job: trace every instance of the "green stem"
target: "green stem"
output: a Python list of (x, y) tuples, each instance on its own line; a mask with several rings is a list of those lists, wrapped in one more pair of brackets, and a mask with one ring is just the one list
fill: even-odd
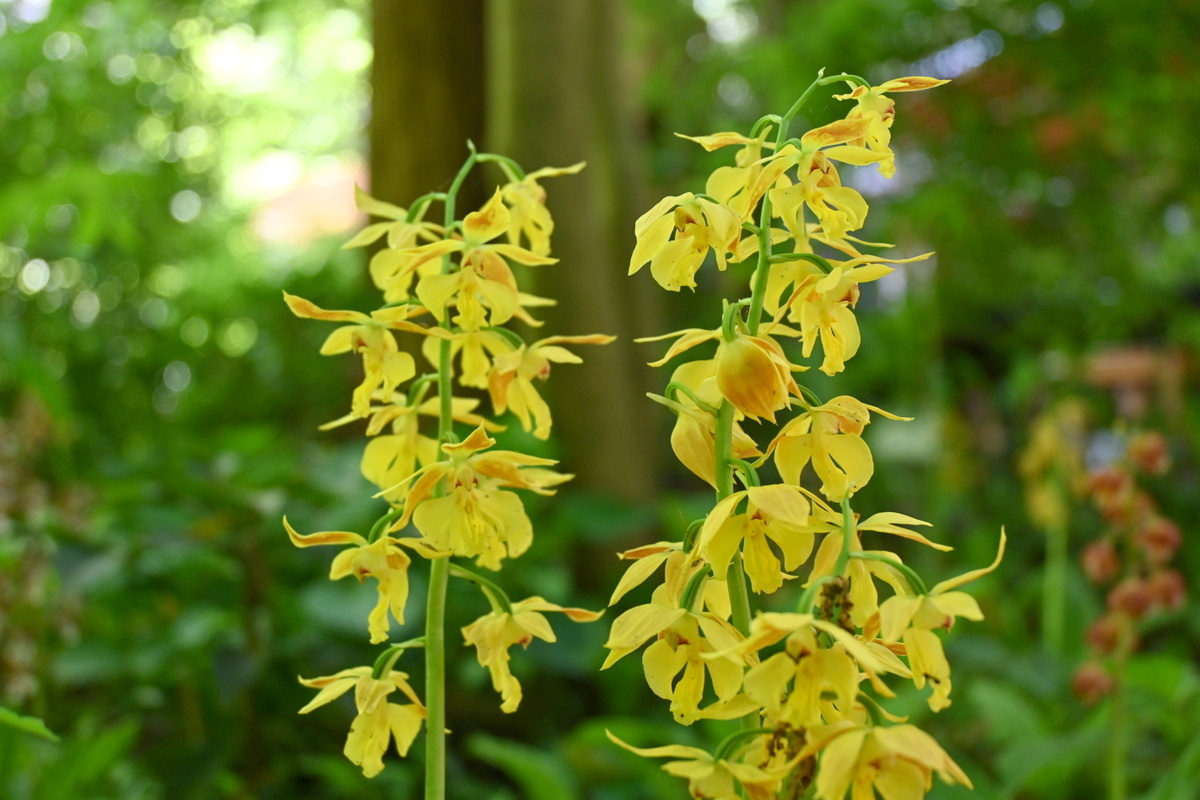
[(687, 396), (696, 406), (699, 409), (715, 416), (718, 414), (718, 409), (699, 398), (691, 388), (680, 382), (676, 381), (671, 381), (666, 388), (665, 393), (668, 398), (678, 402), (676, 393), (681, 392)]
[(1065, 621), (1065, 601), (1067, 568), (1069, 557), (1067, 528), (1061, 525), (1053, 525), (1046, 531), (1047, 539), (1047, 550), (1043, 578), (1043, 609), (1042, 622), (1044, 646), (1048, 652), (1058, 655), (1062, 655)]
[(819, 267), (826, 274), (832, 273), (833, 268), (832, 264), (827, 260), (815, 254), (809, 253), (783, 253), (770, 256), (769, 263), (779, 263), (788, 261), (803, 260), (808, 261)]
[(689, 580), (682, 593), (679, 607), (689, 612), (699, 611), (696, 607), (704, 586), (711, 572), (710, 568), (706, 566), (698, 571)]
[(448, 557), (431, 561), (426, 622), (426, 692), (425, 701), (427, 710), (426, 725), (427, 742), (426, 753), (425, 797), (429, 800), (445, 800), (446, 726), (445, 703), (445, 636), (444, 621), (450, 562)]
[(373, 667), (372, 676), (375, 680), (380, 680), (391, 671), (396, 661), (405, 649), (424, 647), (425, 643), (424, 637), (417, 638), (393, 645), (385, 649), (377, 659)]
[(1128, 792), (1127, 779), (1127, 743), (1129, 722), (1128, 717), (1126, 674), (1126, 665), (1127, 653), (1122, 646), (1118, 651), (1114, 660), (1114, 688), (1111, 696), (1110, 741), (1108, 780), (1108, 800), (1126, 800)]
[[(425, 800), (444, 800), (446, 787), (445, 640), (445, 609), (450, 569), (449, 557), (431, 561), (426, 614), (426, 721), (427, 743), (426, 751)], [(439, 346), (438, 381), (439, 403), (438, 443), (448, 442), (453, 431), (452, 396), (452, 353), (450, 340), (441, 340)], [(456, 175), (444, 200), (444, 226), (448, 232), (455, 219), (457, 194), (478, 156), (473, 144), (468, 142), (470, 154)], [(450, 273), (454, 264), (448, 253), (443, 259), (441, 271), (444, 275)], [(443, 494), (444, 487), (438, 487), (437, 495)]]
[[(728, 400), (724, 400), (717, 414), (715, 437), (715, 460), (718, 502), (730, 496), (734, 492), (733, 471), (735, 459), (732, 451), (734, 416), (734, 406)], [(749, 635), (751, 614), (747, 582), (740, 550), (734, 554), (727, 577), (727, 581), (731, 604), (733, 625), (744, 635)], [(753, 727), (757, 722), (755, 715), (751, 714), (742, 718), (742, 728)]]
[(740, 310), (743, 306), (747, 305), (749, 301), (745, 300), (740, 301), (727, 305), (723, 313), (722, 322), (722, 334), (724, 342), (730, 342), (734, 340), (736, 336), (736, 324)]
[(762, 485), (756, 469), (747, 461), (740, 459), (732, 459), (731, 462), (736, 470), (743, 477), (742, 484), (748, 487), (759, 487)]
[(376, 541), (386, 526), (402, 515), (402, 509), (397, 509), (393, 508), (380, 517), (374, 524), (368, 535), (368, 542), (372, 543)]
[(841, 504), (843, 521), (842, 530), (843, 539), (841, 552), (835, 564), (833, 574), (838, 577), (844, 573), (850, 560), (851, 544), (856, 528), (855, 520), (850, 504), (850, 496), (848, 492)]
[(770, 270), (770, 259), (772, 254), (771, 231), (772, 203), (768, 192), (763, 194), (761, 205), (760, 224), (757, 234), (758, 244), (758, 260), (752, 283), (752, 292), (747, 319), (747, 327), (751, 335), (757, 334), (761, 320)]
[(737, 731), (731, 734), (721, 741), (714, 751), (713, 758), (715, 762), (725, 758), (733, 753), (736, 746), (744, 739), (756, 736), (773, 733), (775, 729), (762, 727), (755, 727)]
[[(768, 192), (763, 194), (758, 235), (759, 243), (759, 257), (752, 285), (752, 293), (747, 323), (748, 329), (751, 335), (756, 335), (761, 321), (772, 256), (771, 229), (772, 203)], [(801, 109), (818, 86), (822, 86), (841, 81), (850, 81), (869, 87), (867, 80), (857, 76), (843, 73), (838, 75), (826, 77), (818, 77), (805, 91), (784, 116), (780, 118), (776, 135), (776, 153), (787, 140), (787, 131), (791, 121)]]
[(497, 584), (472, 571), (457, 565), (452, 564), (450, 568), (451, 576), (470, 581), (480, 587), (495, 611), (499, 613), (512, 614), (512, 608), (511, 601), (506, 592)]
[(733, 457), (732, 450), (734, 415), (734, 405), (727, 400), (723, 400), (717, 414), (715, 433), (715, 468), (717, 488), (717, 498), (718, 502), (733, 493)]
[(511, 181), (515, 182), (524, 180), (526, 174), (522, 167), (513, 159), (503, 155), (488, 153), (480, 153), (477, 157), (478, 162), (493, 162), (499, 165), (505, 173), (507, 178)]
[(877, 553), (854, 551), (849, 554), (852, 559), (875, 561), (885, 563), (903, 575), (916, 595), (928, 595), (928, 589), (918, 574), (911, 568), (896, 559)]
[(425, 211), (433, 200), (446, 200), (446, 193), (436, 192), (431, 192), (417, 198), (412, 204), (406, 216), (406, 222), (411, 223), (422, 217)]

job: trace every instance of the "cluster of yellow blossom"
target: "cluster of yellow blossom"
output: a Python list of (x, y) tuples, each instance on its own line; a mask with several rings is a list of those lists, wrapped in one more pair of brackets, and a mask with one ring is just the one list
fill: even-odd
[[(873, 87), (855, 76), (818, 77), (811, 90), (844, 79), (853, 91), (838, 98), (856, 102), (845, 118), (788, 139), (787, 127), (809, 92), (785, 116), (764, 116), (747, 136), (729, 132), (689, 138), (710, 150), (738, 147), (733, 166), (722, 166), (709, 177), (704, 192), (667, 197), (637, 220), (630, 275), (649, 265), (653, 279), (668, 291), (696, 285), (696, 275), (711, 253), (718, 269), (755, 258), (750, 298), (725, 303), (721, 326), (711, 330), (689, 329), (653, 339), (676, 339), (656, 367), (695, 347), (716, 341), (714, 356), (676, 367), (664, 396), (650, 395), (677, 415), (670, 443), (683, 465), (718, 491), (715, 508), (688, 527), (682, 542), (661, 542), (619, 554), (633, 562), (611, 597), (610, 606), (662, 568), (665, 577), (646, 603), (627, 609), (612, 622), (605, 668), (650, 642), (641, 655), (646, 681), (683, 726), (701, 719), (742, 719), (742, 727), (711, 752), (678, 744), (642, 750), (612, 739), (641, 756), (671, 758), (663, 769), (688, 780), (691, 797), (727, 799), (814, 796), (826, 800), (880, 796), (893, 800), (923, 799), (934, 775), (970, 787), (970, 780), (930, 736), (886, 711), (878, 700), (895, 696), (883, 678), (891, 675), (931, 689), (927, 704), (936, 712), (951, 703), (951, 674), (939, 634), (960, 618), (981, 620), (980, 606), (958, 587), (995, 569), (1004, 551), (1004, 533), (995, 563), (930, 587), (885, 544), (890, 536), (949, 551), (912, 529), (929, 523), (889, 511), (862, 519), (850, 509), (850, 498), (873, 477), (873, 458), (862, 435), (873, 414), (903, 419), (845, 394), (823, 402), (794, 378), (809, 367), (793, 363), (788, 338), (805, 359), (821, 344), (821, 370), (832, 377), (842, 371), (861, 345), (854, 311), (862, 284), (879, 279), (907, 260), (861, 253), (859, 248), (880, 247), (853, 237), (867, 219), (867, 203), (858, 191), (841, 183), (837, 164), (875, 165), (889, 178), (896, 168), (889, 142), (895, 106), (888, 94), (929, 89), (946, 81), (912, 76)], [(772, 594), (794, 579), (805, 588), (794, 613), (751, 613), (748, 594)], [(764, 448), (742, 426), (747, 422), (776, 421), (789, 416)], [(772, 462), (780, 482), (765, 484), (758, 471)], [(820, 490), (803, 485), (810, 466)]]
[[(580, 359), (562, 345), (607, 343), (612, 336), (555, 336), (528, 343), (503, 324), (513, 319), (540, 326), (527, 309), (554, 303), (521, 291), (510, 262), (531, 266), (555, 264), (549, 253), (553, 224), (539, 179), (578, 172), (583, 165), (524, 174), (512, 160), (473, 151), (450, 192), (426, 195), (407, 210), (357, 192), (358, 208), (378, 219), (345, 244), (352, 248), (386, 242), (370, 261), (370, 276), (383, 295), (384, 307), (370, 313), (325, 310), (305, 299), (284, 293), (286, 302), (296, 316), (340, 323), (319, 351), (326, 356), (352, 352), (362, 357), (363, 381), (353, 390), (349, 413), (324, 428), (367, 420), (361, 470), (390, 507), (367, 536), (338, 530), (301, 535), (284, 518), (284, 527), (295, 546), (338, 545), (345, 547), (333, 560), (329, 578), (374, 578), (379, 600), (366, 621), (371, 644), (390, 643), (391, 619), (403, 626), (413, 554), (431, 561), (430, 587), (442, 580), (441, 600), (431, 589), (430, 602), (444, 602), (446, 577), (452, 575), (478, 584), (493, 610), (462, 630), (466, 644), (474, 646), (508, 712), (516, 711), (522, 690), (508, 668), (509, 647), (556, 638), (541, 611), (559, 611), (576, 621), (595, 620), (599, 613), (557, 606), (537, 596), (514, 604), (493, 582), (449, 561), (454, 557), (474, 558), (479, 566), (498, 571), (503, 559), (519, 557), (531, 545), (533, 529), (517, 489), (547, 495), (572, 476), (553, 471), (554, 461), (496, 447), (491, 435), (504, 427), (477, 413), (479, 398), (453, 396), (453, 377), (463, 389), (487, 391), (495, 417), (510, 410), (525, 430), (544, 440), (551, 431), (551, 415), (535, 384), (548, 378), (551, 363), (579, 363)], [(403, 757), (427, 720), (429, 737), (444, 737), (444, 716), (431, 695), (428, 710), (402, 673), (391, 668), (407, 648), (440, 646), (441, 631), (427, 628), (425, 636), (389, 646), (372, 667), (357, 667), (301, 683), (321, 691), (300, 713), (306, 713), (354, 688), (357, 711), (343, 752), (368, 778), (380, 773), (391, 740)], [(509, 178), (480, 209), (454, 220), (455, 193), (467, 171), (480, 161), (497, 162)], [(438, 225), (423, 218), (435, 200), (447, 206), (446, 220)], [(420, 344), (401, 350), (396, 333), (414, 334)], [(440, 624), (442, 613), (426, 608), (427, 625)], [(420, 375), (415, 353), (429, 361), (433, 370)], [(454, 432), (455, 421), (474, 429), (462, 440)], [(409, 701), (401, 706), (387, 699), (396, 690)], [(444, 677), (427, 673), (427, 685)], [(405, 535), (411, 522), (417, 535)]]

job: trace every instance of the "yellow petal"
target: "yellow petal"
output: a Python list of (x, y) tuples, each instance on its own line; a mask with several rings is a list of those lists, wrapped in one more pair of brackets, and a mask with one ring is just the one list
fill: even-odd
[(938, 595), (984, 576), (997, 568), (1001, 562), (1004, 554), (1006, 543), (1006, 533), (1002, 527), (997, 555), (992, 564), (987, 567), (970, 571), (959, 576), (939, 583), (931, 590), (930, 595)]
[(499, 236), (507, 230), (511, 221), (510, 212), (503, 202), (501, 189), (497, 188), (491, 198), (480, 210), (467, 214), (463, 221), (463, 230), (464, 238), (475, 244), (481, 244)]
[(300, 535), (292, 527), (285, 516), (283, 520), (283, 524), (293, 544), (298, 547), (306, 547), (331, 544), (350, 544), (367, 545), (366, 539), (357, 533), (340, 531), (319, 532), (307, 535)]

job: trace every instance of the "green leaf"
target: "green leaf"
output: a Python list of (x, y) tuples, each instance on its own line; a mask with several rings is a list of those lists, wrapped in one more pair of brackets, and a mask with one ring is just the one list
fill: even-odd
[(519, 788), (525, 800), (579, 800), (580, 792), (565, 763), (550, 754), (524, 744), (479, 734), (469, 738), (468, 749), (474, 756), (507, 774)]
[(59, 737), (48, 729), (42, 719), (30, 716), (22, 716), (7, 708), (0, 706), (0, 724), (14, 728), (51, 741), (59, 742)]

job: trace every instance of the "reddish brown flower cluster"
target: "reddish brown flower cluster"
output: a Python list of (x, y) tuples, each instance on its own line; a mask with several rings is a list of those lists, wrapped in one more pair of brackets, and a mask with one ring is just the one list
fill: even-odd
[(1153, 498), (1136, 484), (1138, 475), (1163, 476), (1170, 468), (1169, 452), (1162, 434), (1147, 432), (1130, 436), (1123, 460), (1088, 475), (1086, 491), (1108, 526), (1102, 537), (1088, 544), (1081, 553), (1081, 566), (1093, 585), (1108, 586), (1106, 613), (1087, 628), (1086, 639), (1094, 658), (1076, 670), (1072, 690), (1087, 703), (1095, 703), (1111, 691), (1114, 683), (1103, 662), (1126, 659), (1138, 646), (1138, 623), (1147, 616), (1181, 608), (1186, 599), (1186, 583), (1181, 573), (1169, 566), (1181, 543), (1182, 535), (1178, 525), (1161, 514)]

